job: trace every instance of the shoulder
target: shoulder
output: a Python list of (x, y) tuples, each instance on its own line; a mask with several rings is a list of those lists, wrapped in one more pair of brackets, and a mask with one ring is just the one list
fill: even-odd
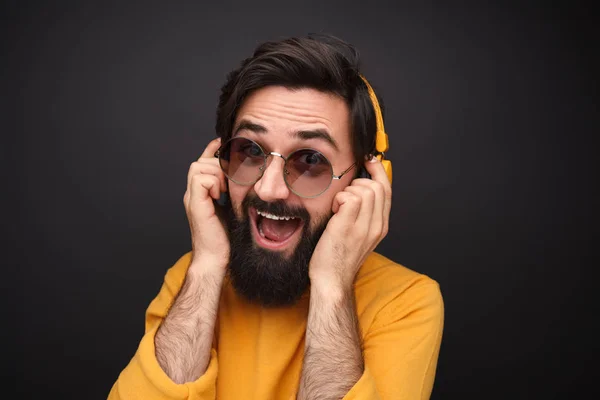
[(149, 304), (146, 311), (146, 331), (150, 330), (153, 325), (160, 322), (167, 314), (169, 309), (173, 303), (184, 282), (187, 271), (191, 262), (191, 251), (181, 256), (166, 272), (159, 292), (153, 300)]
[(373, 252), (365, 262), (359, 271), (355, 283), (355, 290), (357, 306), (357, 311), (363, 324), (370, 326), (374, 324), (388, 323), (412, 315), (426, 316), (437, 321), (443, 320), (444, 307), (441, 289), (437, 281), (432, 278), (393, 261), (380, 254)]
[(373, 252), (369, 256), (362, 266), (357, 274), (355, 285), (356, 288), (377, 286), (379, 292), (389, 290), (396, 292), (403, 292), (409, 290), (414, 287), (431, 286), (439, 291), (439, 284), (432, 278), (391, 260), (383, 255)]
[(164, 276), (161, 288), (157, 296), (153, 302), (170, 306), (171, 304), (183, 285), (189, 267), (191, 263), (192, 252), (188, 252), (179, 257), (171, 267), (169, 267)]

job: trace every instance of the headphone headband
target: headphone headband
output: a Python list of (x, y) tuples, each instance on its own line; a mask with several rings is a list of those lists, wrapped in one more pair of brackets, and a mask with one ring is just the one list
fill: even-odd
[(385, 132), (382, 113), (376, 96), (371, 86), (362, 74), (360, 76), (366, 85), (368, 90), (369, 95), (372, 102), (375, 113), (377, 126), (375, 142), (375, 150), (382, 156), (381, 161), (384, 168), (391, 184), (392, 181), (392, 172), (391, 161), (384, 159), (385, 155), (389, 148), (389, 141), (388, 136)]
[(389, 143), (388, 136), (385, 132), (383, 118), (379, 103), (373, 89), (369, 83), (363, 75), (360, 76), (366, 85), (375, 111), (376, 121), (377, 126), (376, 137), (376, 149), (378, 152), (385, 153), (389, 148)]

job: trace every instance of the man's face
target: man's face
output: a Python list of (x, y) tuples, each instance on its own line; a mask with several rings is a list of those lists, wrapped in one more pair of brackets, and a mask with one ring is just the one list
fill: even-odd
[[(334, 196), (351, 182), (354, 170), (343, 176), (341, 180), (334, 180), (325, 192), (315, 198), (304, 198), (293, 193), (283, 179), (284, 160), (280, 157), (270, 156), (262, 177), (252, 186), (243, 186), (229, 180), (229, 192), (232, 208), (229, 223), (232, 244), (230, 270), (233, 285), (240, 294), (253, 301), (272, 306), (291, 304), (298, 300), (308, 285), (308, 265), (313, 251), (331, 215), (331, 208)], [(312, 148), (323, 154), (332, 165), (334, 174), (338, 175), (354, 163), (350, 137), (349, 110), (344, 100), (334, 95), (311, 89), (292, 90), (282, 87), (274, 86), (258, 90), (247, 98), (238, 112), (232, 135), (254, 140), (267, 152), (277, 152), (286, 157), (295, 150), (302, 148)]]

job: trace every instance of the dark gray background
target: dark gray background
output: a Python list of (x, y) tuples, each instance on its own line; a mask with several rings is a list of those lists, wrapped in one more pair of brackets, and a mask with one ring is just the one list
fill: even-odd
[(2, 2), (2, 22), (2, 162), (5, 260), (3, 281), (5, 354), (4, 373), (16, 386), (20, 398), (45, 397), (102, 399), (133, 355), (143, 332), (145, 307), (158, 292), (166, 269), (189, 249), (189, 233), (182, 202), (188, 167), (214, 135), (215, 106), (223, 78), (262, 41), (313, 32), (330, 32), (356, 45), (363, 56), (364, 72), (385, 100), (394, 172), (394, 200), (390, 233), (378, 251), (438, 281), (445, 299), (446, 323), (433, 399), (567, 398), (589, 385), (598, 346), (590, 326), (599, 315), (591, 280), (591, 246), (596, 182), (593, 170), (598, 114), (598, 71), (592, 56), (598, 53), (591, 10), (569, 3), (571, 8), (537, 4), (416, 2), (322, 2), (313, 0), (286, 4), (233, 1), (203, 2)]

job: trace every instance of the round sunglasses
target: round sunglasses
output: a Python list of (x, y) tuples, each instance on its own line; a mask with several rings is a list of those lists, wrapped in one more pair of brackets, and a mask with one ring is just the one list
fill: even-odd
[(276, 152), (265, 152), (259, 144), (249, 139), (242, 137), (234, 137), (225, 142), (213, 155), (219, 159), (220, 167), (228, 178), (237, 184), (247, 186), (254, 185), (262, 176), (267, 166), (268, 156), (274, 156), (281, 157), (284, 161), (283, 175), (285, 183), (292, 192), (303, 198), (311, 198), (319, 196), (327, 190), (334, 179), (339, 180), (357, 164), (353, 164), (339, 175), (334, 175), (331, 163), (323, 154), (316, 150), (308, 148), (302, 148), (294, 151), (286, 157)]

